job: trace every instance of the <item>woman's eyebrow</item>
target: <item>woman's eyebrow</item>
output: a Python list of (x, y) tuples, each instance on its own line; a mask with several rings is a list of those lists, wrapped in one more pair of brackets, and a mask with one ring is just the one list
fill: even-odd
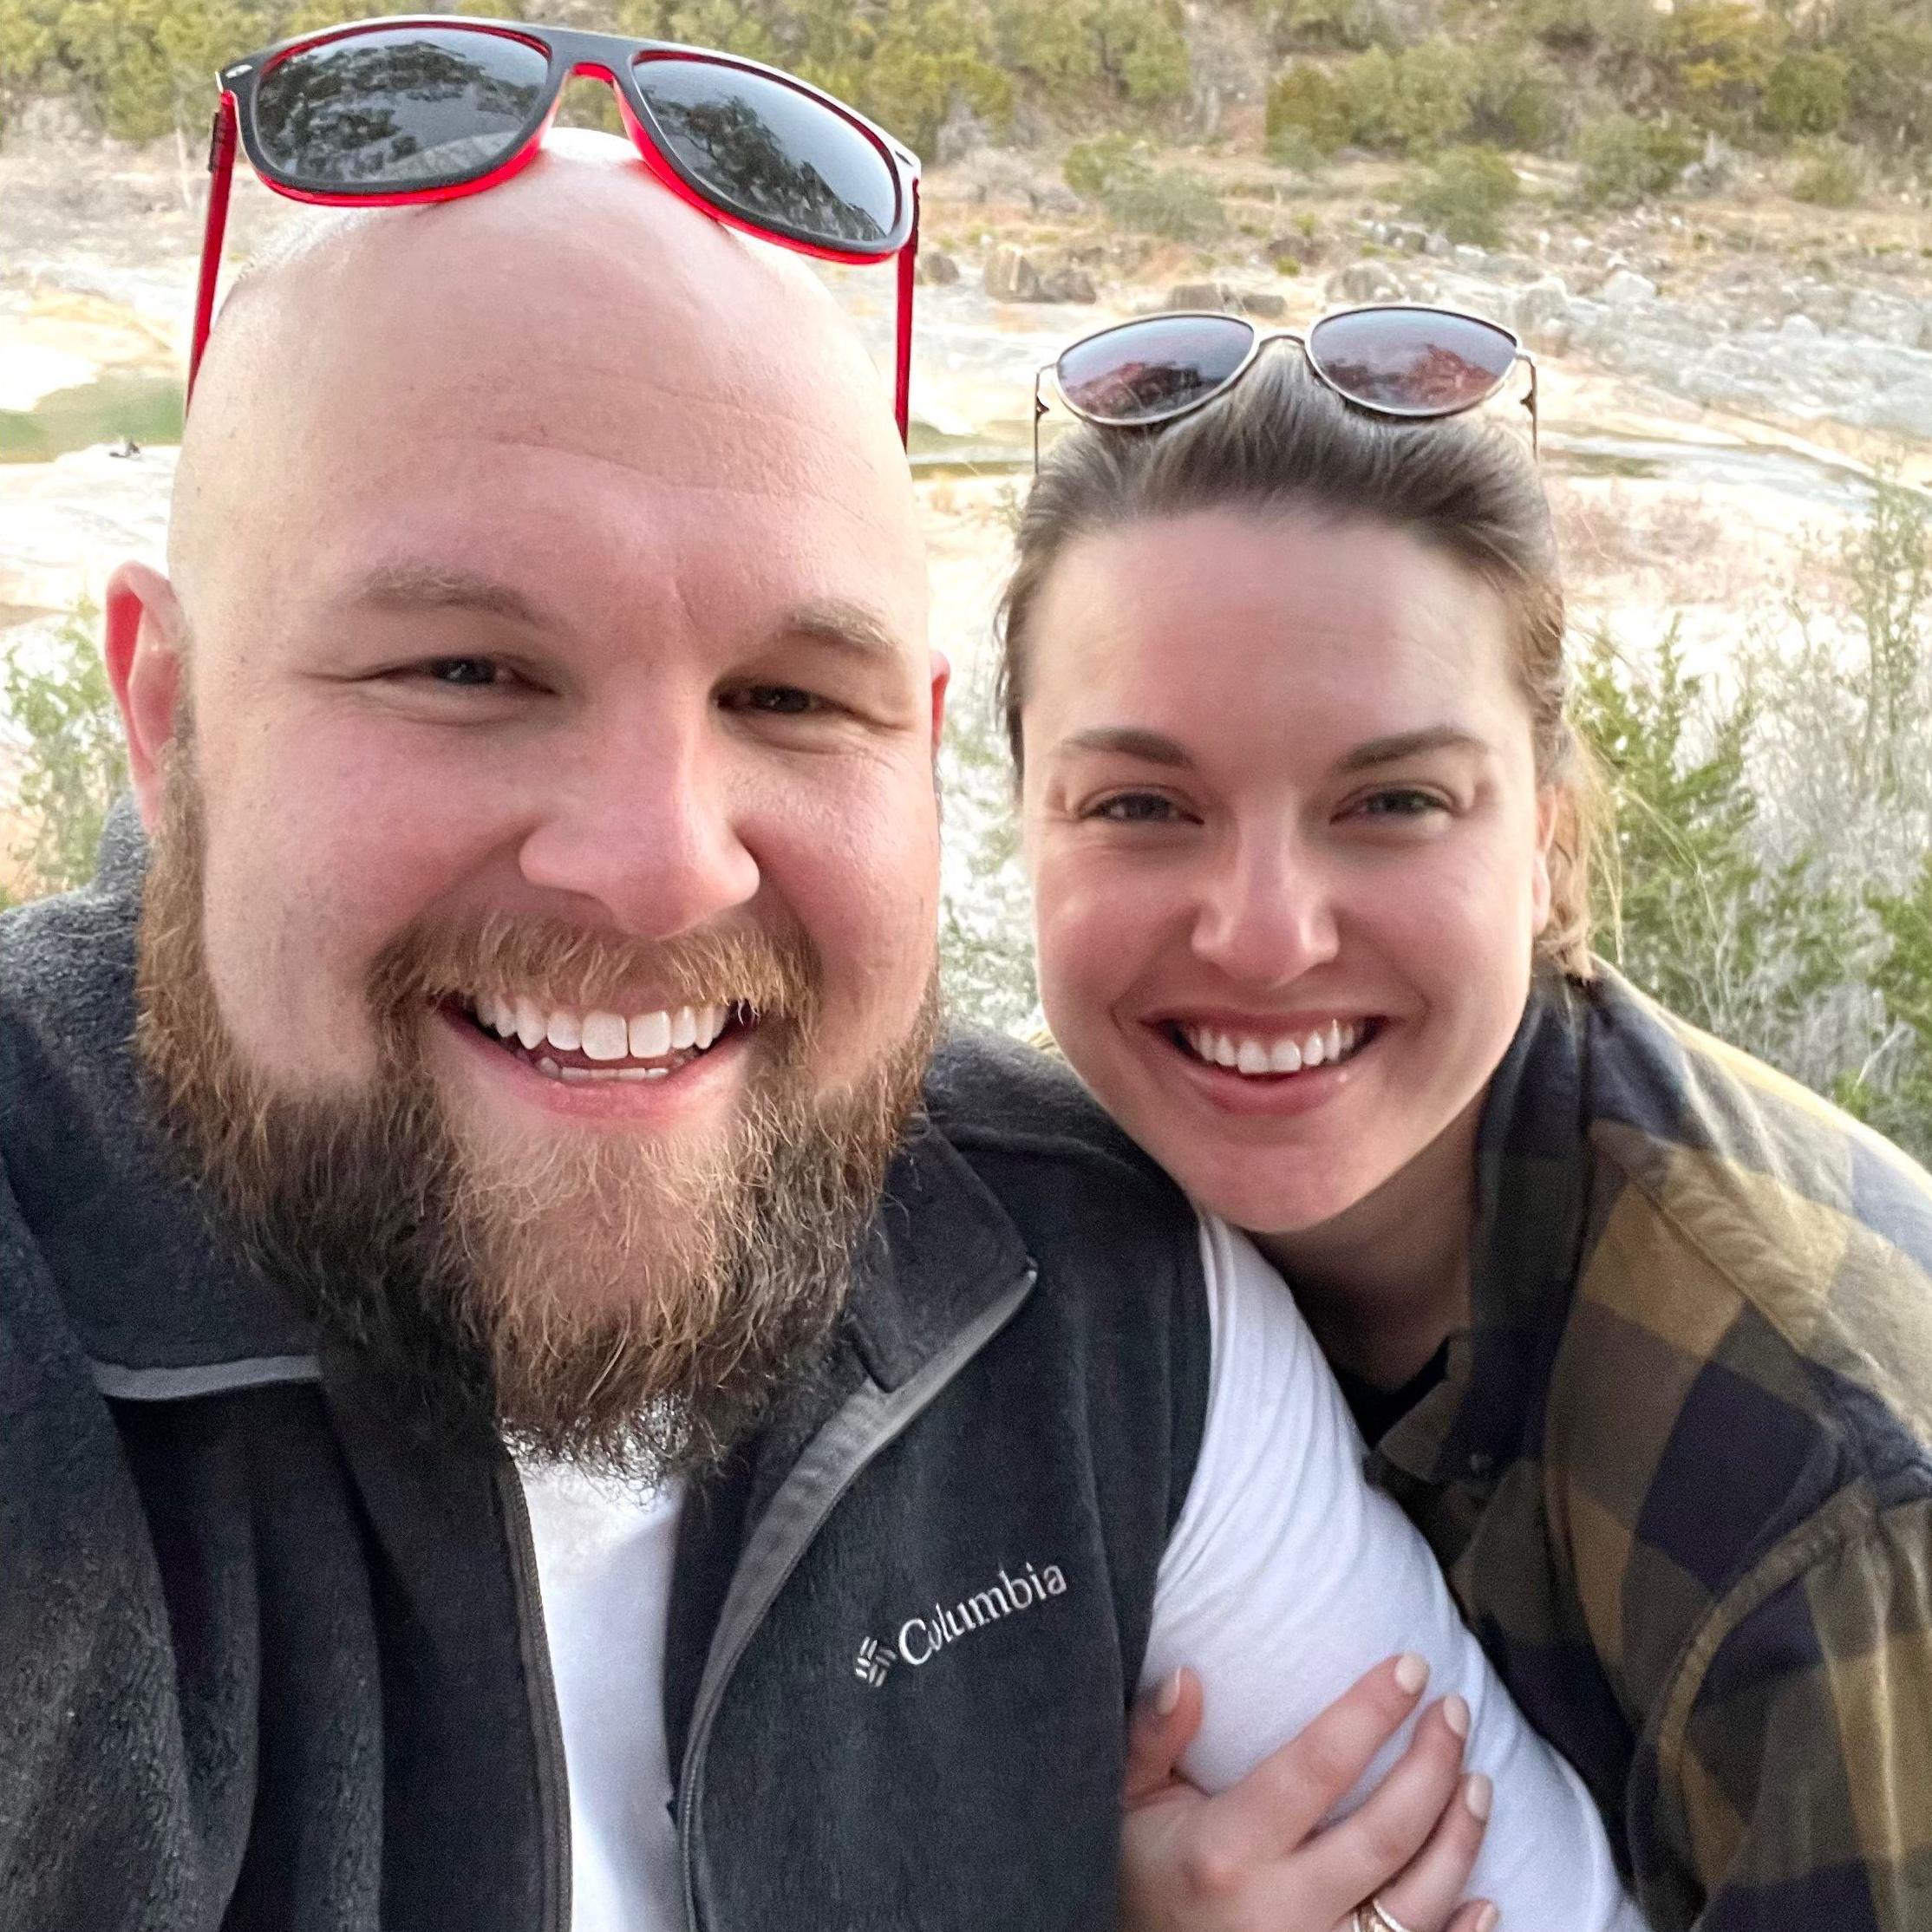
[(1369, 741), (1354, 748), (1338, 761), (1337, 771), (1351, 773), (1442, 749), (1465, 749), (1480, 752), (1488, 748), (1485, 740), (1455, 726), (1442, 725)]
[(1119, 754), (1163, 766), (1185, 768), (1193, 762), (1185, 749), (1176, 741), (1150, 730), (1130, 727), (1093, 727), (1071, 734), (1060, 741), (1059, 751), (1085, 751)]

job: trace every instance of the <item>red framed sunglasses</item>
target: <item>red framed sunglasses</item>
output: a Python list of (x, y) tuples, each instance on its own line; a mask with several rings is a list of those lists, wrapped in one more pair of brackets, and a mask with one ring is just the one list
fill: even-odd
[(1474, 408), (1499, 392), (1519, 362), (1530, 371), (1524, 407), (1529, 411), (1533, 449), (1538, 442), (1537, 364), (1514, 332), (1485, 317), (1431, 305), (1382, 303), (1329, 311), (1302, 331), (1260, 329), (1246, 318), (1224, 313), (1179, 311), (1142, 317), (1101, 330), (1075, 341), (1035, 375), (1034, 467), (1039, 468), (1039, 421), (1048, 408), (1041, 384), (1049, 373), (1064, 406), (1085, 422), (1109, 428), (1152, 428), (1191, 414), (1217, 399), (1249, 372), (1267, 344), (1284, 341), (1298, 347), (1315, 378), (1354, 407), (1380, 416), (1415, 421), (1447, 417)]
[(570, 78), (584, 74), (608, 83), (639, 155), (665, 187), (726, 225), (821, 259), (860, 265), (897, 258), (895, 412), (903, 442), (907, 434), (920, 163), (904, 146), (834, 97), (775, 69), (726, 54), (669, 42), (491, 20), (441, 16), (382, 18), (332, 27), (284, 42), (223, 69), (210, 154), (211, 188), (202, 250), (188, 379), (190, 395), (211, 328), (238, 134), (251, 165), (271, 190), (297, 201), (323, 206), (393, 206), (439, 201), (484, 191), (512, 177), (536, 156)]

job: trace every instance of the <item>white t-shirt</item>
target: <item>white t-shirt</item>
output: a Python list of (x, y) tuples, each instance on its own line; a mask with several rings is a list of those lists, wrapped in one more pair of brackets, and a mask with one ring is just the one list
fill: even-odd
[[(1459, 1615), (1426, 1544), (1397, 1507), (1362, 1477), (1362, 1444), (1333, 1376), (1281, 1279), (1242, 1236), (1211, 1220), (1201, 1231), (1214, 1346), (1204, 1437), (1189, 1495), (1160, 1565), (1143, 1688), (1185, 1663), (1199, 1674), (1206, 1694), (1204, 1726), (1185, 1762), (1189, 1777), (1211, 1792), (1236, 1781), (1375, 1664), (1406, 1649), (1424, 1655), (1433, 1668), (1426, 1703), (1458, 1690), (1473, 1713), (1465, 1762), (1495, 1780), (1494, 1810), (1471, 1890), (1498, 1903), (1504, 1923), (1544, 1932), (1642, 1932), (1642, 1921), (1621, 1891), (1599, 1818), (1576, 1773), (1525, 1724)], [(563, 1727), (571, 1805), (574, 1932), (676, 1932), (682, 1923), (660, 1687), (678, 1497), (639, 1498), (564, 1471), (525, 1473)], [(1407, 1740), (1404, 1732), (1369, 1771), (1366, 1790)]]

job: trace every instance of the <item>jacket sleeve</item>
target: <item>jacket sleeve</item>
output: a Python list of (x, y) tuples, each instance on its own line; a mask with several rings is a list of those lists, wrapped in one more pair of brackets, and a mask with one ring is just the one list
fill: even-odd
[(1932, 1503), (1921, 1497), (1881, 1508), (1863, 1488), (1849, 1491), (1757, 1564), (1745, 1582), (1722, 1599), (1687, 1655), (1634, 1772), (1630, 1818), (1639, 1898), (1654, 1925), (1694, 1927), (1696, 1932), (1785, 1932), (1829, 1926), (1832, 1932), (1932, 1932)]

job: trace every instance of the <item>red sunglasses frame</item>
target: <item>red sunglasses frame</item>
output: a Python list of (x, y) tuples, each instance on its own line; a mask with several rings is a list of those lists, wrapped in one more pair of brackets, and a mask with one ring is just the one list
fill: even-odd
[[(208, 165), (212, 179), (204, 229), (186, 386), (190, 399), (212, 326), (238, 140), (264, 185), (288, 199), (323, 206), (390, 206), (441, 202), (483, 192), (512, 178), (532, 162), (549, 133), (567, 82), (582, 75), (610, 85), (634, 147), (656, 179), (686, 203), (728, 226), (819, 259), (864, 266), (897, 257), (894, 412), (903, 445), (908, 439), (914, 294), (919, 218), (920, 162), (910, 149), (835, 97), (776, 68), (728, 54), (675, 43), (462, 16), (400, 16), (358, 20), (297, 36), (230, 64), (217, 75), (221, 95), (214, 114)], [(517, 40), (544, 53), (549, 63), (545, 108), (510, 156), (471, 180), (376, 193), (323, 192), (291, 186), (263, 160), (250, 116), (256, 86), (266, 72), (295, 53), (364, 33), (408, 28), (485, 34)], [(893, 228), (876, 250), (838, 248), (766, 225), (712, 200), (682, 173), (634, 106), (621, 76), (642, 53), (658, 59), (693, 60), (778, 82), (834, 112), (878, 150), (893, 173), (900, 203)]]

